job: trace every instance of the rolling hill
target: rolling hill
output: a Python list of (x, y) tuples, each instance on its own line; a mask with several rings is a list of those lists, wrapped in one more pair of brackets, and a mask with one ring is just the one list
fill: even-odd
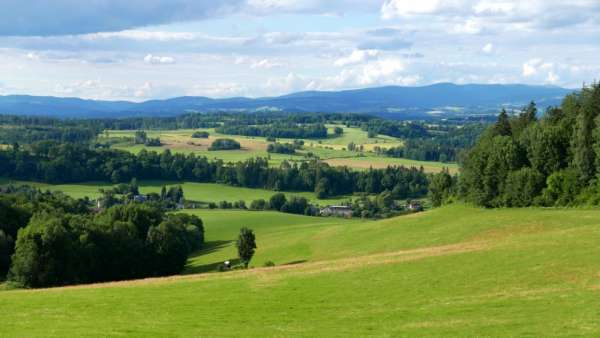
[(250, 224), (256, 229), (258, 244), (256, 265), (268, 259), (276, 262), (277, 266), (224, 273), (196, 274), (175, 277), (41, 290), (0, 290), (0, 309), (4, 319), (0, 335), (13, 337), (116, 336), (182, 337), (187, 336), (227, 337), (250, 336), (272, 337), (295, 336), (418, 337), (529, 336), (535, 337), (564, 336), (599, 336), (600, 330), (598, 320), (599, 296), (600, 218), (597, 210), (571, 209), (478, 209), (458, 204), (411, 216), (371, 222), (317, 219), (279, 214), (200, 212), (205, 220), (209, 244), (202, 256), (192, 259), (189, 268), (203, 271), (212, 264), (232, 257), (231, 240), (241, 225)]
[(549, 86), (507, 85), (483, 85), (479, 84), (463, 85), (442, 83), (421, 87), (401, 87), (393, 86), (329, 92), (311, 91), (295, 93), (278, 97), (248, 98), (241, 97), (218, 99), (203, 97), (183, 97), (161, 100), (154, 100), (137, 103), (122, 101), (100, 101), (71, 98), (43, 97), (18, 95), (8, 96), (0, 96), (0, 114), (39, 115), (63, 117), (112, 117), (135, 116), (170, 116), (190, 112), (229, 111), (247, 111), (276, 110), (292, 112), (349, 112), (377, 114), (392, 118), (424, 118), (429, 116), (495, 113), (501, 107), (518, 108), (533, 100), (543, 107), (559, 104), (561, 99), (572, 90)]

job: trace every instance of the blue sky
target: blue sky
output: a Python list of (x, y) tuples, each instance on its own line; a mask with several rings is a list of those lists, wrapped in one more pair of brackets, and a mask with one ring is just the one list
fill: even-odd
[(301, 90), (335, 90), (390, 85), (423, 85), (440, 82), (471, 83), (520, 83), (576, 87), (600, 78), (600, 0), (530, 0), (526, 1), (504, 0), (225, 0), (215, 1), (193, 0), (52, 0), (2, 0), (0, 15), (0, 95), (23, 94), (82, 97), (86, 98), (136, 101), (185, 95), (198, 95), (216, 97), (278, 95)]

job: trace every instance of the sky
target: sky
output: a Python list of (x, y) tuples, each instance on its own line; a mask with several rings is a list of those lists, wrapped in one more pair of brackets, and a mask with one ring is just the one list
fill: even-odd
[(139, 101), (188, 95), (216, 97), (245, 96), (249, 97), (272, 96), (307, 90), (338, 90), (390, 85), (419, 86), (442, 82), (464, 83), (518, 83), (576, 88), (600, 78), (600, 0), (270, 0), (0, 0), (0, 95), (23, 94)]

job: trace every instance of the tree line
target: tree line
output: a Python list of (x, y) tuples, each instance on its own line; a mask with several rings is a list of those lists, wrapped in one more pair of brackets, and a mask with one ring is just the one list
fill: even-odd
[(455, 162), (459, 161), (462, 153), (473, 146), (488, 124), (481, 123), (473, 123), (468, 125), (458, 126), (446, 126), (445, 130), (430, 132), (428, 137), (413, 138), (405, 139), (403, 146), (387, 148), (375, 147), (376, 152), (385, 156), (400, 158), (405, 158), (422, 161)]
[(363, 171), (353, 171), (346, 167), (332, 167), (325, 163), (314, 160), (309, 162), (293, 163), (283, 162), (278, 168), (270, 167), (266, 158), (254, 158), (235, 163), (226, 163), (221, 160), (210, 160), (205, 157), (189, 154), (171, 153), (168, 149), (160, 153), (152, 151), (142, 150), (138, 155), (119, 150), (90, 148), (84, 145), (47, 141), (26, 146), (0, 150), (0, 175), (16, 179), (31, 180), (52, 183), (72, 183), (90, 181), (130, 182), (134, 177), (140, 180), (170, 180), (215, 183), (221, 183), (236, 186), (283, 191), (314, 191), (321, 198), (358, 192), (371, 193), (379, 193), (384, 190), (397, 191), (400, 196), (417, 196), (427, 194), (427, 179), (423, 169), (392, 166), (385, 169), (371, 169)]
[(299, 138), (310, 139), (327, 138), (327, 127), (323, 124), (318, 123), (314, 124), (276, 123), (278, 122), (264, 125), (250, 125), (238, 123), (234, 124), (233, 123), (225, 124), (215, 129), (218, 133), (225, 134), (263, 137), (286, 138)]
[(487, 129), (475, 146), (469, 151), (462, 165), (459, 188), (460, 195), (466, 200), (485, 207), (523, 207), (533, 205), (547, 206), (596, 205), (600, 204), (600, 106), (600, 84), (594, 83), (564, 98), (560, 106), (550, 108), (538, 119), (536, 106), (532, 103), (517, 116), (511, 117), (504, 111), (499, 115), (496, 123)]

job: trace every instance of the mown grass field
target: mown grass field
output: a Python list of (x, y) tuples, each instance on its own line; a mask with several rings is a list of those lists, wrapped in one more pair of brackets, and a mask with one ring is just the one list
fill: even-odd
[[(178, 185), (182, 186), (184, 193), (186, 199), (194, 201), (205, 202), (217, 202), (224, 201), (233, 202), (243, 200), (248, 204), (254, 200), (259, 199), (263, 199), (267, 200), (277, 192), (271, 190), (236, 187), (222, 184), (208, 183), (182, 182), (162, 181), (139, 181), (140, 193), (144, 194), (153, 193), (159, 193), (163, 185), (168, 187)], [(16, 181), (3, 178), (0, 178), (0, 185), (11, 183), (18, 184), (25, 184), (40, 188), (41, 190), (61, 191), (74, 198), (85, 198), (96, 199), (101, 196), (99, 189), (111, 189), (115, 185), (104, 182), (90, 182), (74, 184), (51, 184), (23, 181)], [(311, 203), (320, 205), (339, 204), (340, 202), (352, 199), (352, 196), (342, 196), (326, 199), (317, 199), (315, 194), (311, 192), (285, 192), (286, 196), (299, 196), (307, 198)]]
[[(292, 336), (319, 337), (351, 336), (356, 337), (465, 337), (510, 336), (515, 337), (600, 336), (600, 213), (596, 210), (525, 209), (483, 210), (460, 205), (454, 205), (411, 216), (374, 222), (336, 220), (330, 225), (313, 219), (286, 221), (265, 213), (264, 222), (239, 213), (236, 221), (228, 220), (229, 214), (203, 214), (209, 241), (231, 240), (239, 224), (252, 222), (257, 232), (259, 246), (255, 263), (268, 258), (277, 263), (277, 267), (80, 287), (30, 291), (22, 290), (0, 292), (0, 313), (4, 314), (0, 335), (10, 337), (28, 336), (47, 337), (83, 336), (89, 337), (126, 336), (181, 337), (185, 336), (272, 337)], [(227, 245), (208, 253), (216, 260), (229, 256)], [(290, 260), (307, 262), (280, 266)]]
[[(320, 140), (304, 139), (305, 145), (303, 150), (294, 155), (276, 154), (266, 152), (269, 142), (263, 137), (252, 137), (220, 134), (211, 129), (196, 129), (209, 132), (211, 136), (207, 139), (195, 139), (190, 137), (195, 130), (180, 130), (146, 131), (149, 137), (159, 137), (164, 145), (160, 147), (147, 147), (143, 145), (135, 145), (127, 141), (119, 142), (112, 147), (136, 153), (144, 149), (151, 151), (162, 151), (166, 149), (176, 152), (188, 154), (193, 153), (213, 159), (220, 159), (227, 162), (236, 162), (255, 157), (270, 157), (270, 165), (278, 166), (284, 161), (298, 162), (306, 161), (305, 154), (310, 152), (332, 165), (345, 165), (359, 170), (372, 168), (384, 168), (390, 165), (398, 165), (422, 167), (429, 172), (438, 172), (447, 166), (452, 173), (457, 172), (457, 165), (453, 163), (430, 162), (380, 156), (373, 152), (374, 147), (387, 148), (401, 146), (403, 141), (389, 136), (381, 135), (372, 138), (368, 138), (368, 133), (358, 128), (350, 128), (343, 126), (344, 132), (341, 136), (333, 136), (333, 128), (337, 125), (328, 125), (330, 137)], [(242, 149), (229, 151), (208, 151), (208, 147), (216, 138), (230, 138), (240, 142)], [(108, 130), (101, 137), (117, 139), (133, 138), (135, 131), (112, 131)], [(347, 146), (351, 142), (364, 148), (364, 152), (348, 151)], [(293, 139), (278, 139), (278, 142), (293, 142)]]

